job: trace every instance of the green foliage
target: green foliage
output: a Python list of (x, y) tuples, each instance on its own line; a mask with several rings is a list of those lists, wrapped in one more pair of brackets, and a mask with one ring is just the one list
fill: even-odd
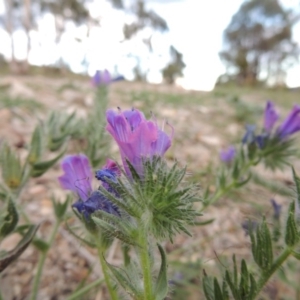
[(69, 194), (64, 202), (57, 201), (54, 197), (51, 198), (56, 218), (59, 220), (63, 220), (64, 217), (67, 211), (69, 205), (71, 201), (71, 197)]
[(38, 177), (42, 175), (49, 169), (57, 162), (58, 162), (61, 157), (65, 154), (65, 150), (64, 150), (54, 158), (50, 160), (46, 161), (37, 162), (32, 165), (31, 176), (34, 177)]
[(258, 226), (256, 231), (255, 233), (251, 230), (250, 229), (250, 234), (252, 246), (252, 251), (253, 257), (257, 265), (263, 270), (269, 269), (273, 262), (273, 255), (272, 240), (270, 232), (268, 226), (267, 226), (265, 218), (264, 218), (262, 223)]
[(23, 169), (19, 158), (7, 144), (4, 144), (0, 149), (1, 153), (0, 154), (1, 169), (2, 173), (2, 177), (6, 185), (11, 189), (16, 189), (21, 185), (23, 174)]
[(9, 265), (13, 262), (24, 252), (31, 242), (39, 226), (33, 225), (31, 225), (21, 240), (16, 246), (14, 249), (7, 252), (0, 252), (0, 273)]
[(290, 204), (289, 212), (287, 221), (285, 237), (285, 242), (287, 246), (292, 247), (296, 245), (299, 241), (300, 237), (300, 233), (295, 220), (295, 202), (294, 202)]
[(168, 289), (167, 270), (167, 261), (166, 254), (164, 250), (161, 245), (158, 244), (159, 251), (161, 256), (161, 265), (159, 273), (155, 286), (155, 291), (156, 299), (159, 300), (165, 299), (166, 295), (167, 297)]
[(296, 156), (297, 150), (294, 146), (295, 142), (293, 139), (282, 140), (275, 136), (275, 137), (265, 140), (265, 144), (263, 148), (259, 154), (263, 160), (266, 167), (272, 170), (279, 169), (283, 169), (285, 166), (290, 165), (290, 157)]
[(110, 140), (105, 132), (105, 127), (106, 123), (105, 112), (107, 108), (107, 86), (102, 86), (97, 88), (92, 112), (89, 115), (83, 131), (83, 138), (86, 139), (86, 145), (84, 145), (83, 150), (88, 157), (93, 167), (99, 167), (99, 165), (104, 164), (105, 156), (108, 150)]
[[(119, 179), (117, 183), (109, 182), (109, 183), (121, 198), (115, 196), (102, 187), (99, 187), (100, 191), (112, 202), (127, 214), (143, 224), (153, 235), (157, 240), (168, 238), (172, 241), (173, 236), (177, 233), (182, 232), (191, 235), (185, 226), (194, 224), (195, 217), (199, 215), (193, 208), (193, 203), (199, 201), (195, 196), (193, 186), (180, 187), (186, 171), (185, 169), (179, 169), (176, 162), (169, 170), (166, 164), (160, 157), (156, 157), (152, 161), (148, 160), (144, 161), (144, 174), (143, 178), (138, 175), (130, 163), (127, 162), (133, 177), (126, 180)], [(134, 229), (131, 224), (127, 230), (132, 233), (131, 241), (136, 238)], [(124, 218), (121, 222), (112, 221), (121, 231), (121, 224), (127, 224)], [(109, 217), (114, 219), (117, 217)]]
[(28, 157), (27, 159), (30, 164), (34, 164), (36, 162), (40, 160), (42, 154), (43, 146), (43, 134), (41, 126), (37, 126), (33, 132)]
[(15, 228), (18, 222), (19, 218), (18, 213), (15, 206), (14, 202), (9, 198), (7, 200), (7, 211), (5, 215), (4, 216), (0, 215), (0, 241), (6, 236), (10, 234)]
[(49, 116), (46, 122), (47, 140), (47, 146), (50, 151), (57, 151), (67, 142), (68, 138), (75, 138), (83, 136), (82, 123), (83, 121), (76, 118), (75, 112), (71, 114), (65, 114), (58, 112), (52, 112)]
[(0, 109), (2, 108), (6, 108), (10, 109), (19, 108), (31, 113), (35, 112), (41, 109), (45, 107), (40, 103), (35, 100), (31, 99), (26, 99), (19, 97), (12, 97), (5, 93), (0, 93)]

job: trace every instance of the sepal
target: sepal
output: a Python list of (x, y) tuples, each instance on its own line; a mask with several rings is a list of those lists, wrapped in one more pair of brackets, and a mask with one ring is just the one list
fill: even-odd
[(59, 220), (61, 220), (63, 219), (65, 215), (70, 202), (71, 202), (71, 197), (69, 194), (64, 202), (56, 201), (55, 198), (52, 197), (52, 202), (56, 218)]

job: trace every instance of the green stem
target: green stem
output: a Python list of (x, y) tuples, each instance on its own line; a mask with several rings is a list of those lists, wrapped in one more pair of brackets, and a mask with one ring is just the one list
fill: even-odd
[(59, 227), (61, 221), (59, 220), (57, 220), (50, 236), (48, 243), (48, 248), (42, 252), (39, 258), (37, 270), (37, 272), (34, 278), (32, 292), (30, 299), (31, 300), (36, 300), (41, 278), (42, 273), (44, 264), (47, 256), (47, 254), (52, 245)]
[[(95, 287), (96, 287), (104, 282), (104, 279), (102, 278), (91, 283), (76, 291), (70, 296), (65, 300), (73, 300), (78, 298), (79, 297), (84, 295), (88, 292)], [(82, 299), (81, 297), (80, 299)]]
[[(214, 203), (221, 197), (236, 187), (236, 183), (238, 183), (234, 178), (228, 185), (223, 188), (218, 190), (212, 197), (211, 199), (204, 204), (200, 212), (202, 212), (205, 208)], [(243, 175), (243, 173), (249, 170), (250, 168), (251, 167), (257, 165), (258, 161), (251, 160), (241, 169), (240, 174)]]
[(288, 248), (285, 249), (275, 261), (269, 270), (262, 275), (258, 282), (257, 289), (256, 293), (255, 294), (252, 299), (255, 299), (259, 294), (262, 289), (274, 273), (284, 262), (289, 256), (292, 252), (292, 249), (288, 247)]
[(105, 281), (106, 284), (110, 295), (110, 299), (113, 300), (118, 300), (118, 296), (115, 290), (112, 285), (109, 274), (109, 271), (105, 260), (103, 254), (105, 251), (102, 246), (99, 240), (99, 238), (98, 236), (96, 237), (98, 254), (102, 269)]
[[(139, 249), (140, 253), (140, 260), (143, 274), (144, 290), (144, 300), (151, 300), (155, 299), (153, 293), (152, 283), (151, 268), (148, 249), (148, 243), (146, 229), (141, 229), (140, 236), (139, 240), (141, 248)], [(141, 228), (142, 228), (145, 226), (141, 226)]]

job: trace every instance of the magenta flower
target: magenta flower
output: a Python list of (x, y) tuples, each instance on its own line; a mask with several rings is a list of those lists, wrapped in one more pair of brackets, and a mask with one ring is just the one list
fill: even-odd
[(264, 128), (267, 133), (271, 133), (272, 130), (275, 124), (279, 117), (279, 115), (277, 111), (275, 110), (274, 103), (270, 101), (268, 101), (265, 109), (264, 118)]
[(293, 109), (277, 130), (277, 134), (281, 137), (279, 138), (284, 138), (300, 130), (300, 106), (298, 105), (294, 105)]
[(113, 82), (117, 81), (124, 80), (124, 77), (122, 76), (112, 77), (108, 70), (100, 71), (98, 69), (92, 79), (92, 84), (97, 87), (102, 86), (106, 86)]
[(236, 154), (236, 151), (234, 146), (229, 146), (227, 149), (223, 150), (221, 150), (220, 154), (220, 158), (223, 162), (227, 163), (231, 163), (233, 160)]
[(92, 192), (92, 181), (93, 175), (91, 167), (88, 158), (82, 154), (77, 155), (69, 155), (64, 158), (61, 164), (64, 174), (58, 178), (61, 185), (64, 189), (70, 190), (78, 194), (79, 198), (83, 201), (87, 200)]
[(130, 176), (130, 172), (126, 163), (126, 159), (131, 163), (140, 176), (143, 174), (143, 164), (142, 166), (143, 159), (151, 159), (155, 156), (163, 156), (170, 146), (173, 134), (173, 129), (171, 136), (167, 135), (163, 130), (159, 129), (156, 122), (146, 120), (142, 112), (138, 110), (133, 109), (129, 110), (116, 112), (112, 110), (107, 111), (106, 116), (108, 123), (106, 129), (112, 135), (119, 147), (122, 159), (126, 173)]

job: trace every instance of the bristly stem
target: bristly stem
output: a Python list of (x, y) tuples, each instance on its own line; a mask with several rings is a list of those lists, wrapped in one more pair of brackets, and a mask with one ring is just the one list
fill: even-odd
[(257, 289), (256, 293), (255, 294), (252, 299), (256, 299), (262, 289), (274, 273), (284, 262), (289, 256), (292, 252), (292, 249), (289, 247), (283, 250), (283, 251), (275, 261), (271, 267), (270, 269), (263, 273), (261, 277), (258, 282)]
[(112, 284), (111, 279), (110, 281), (109, 271), (108, 267), (103, 255), (104, 255), (105, 251), (104, 247), (102, 247), (99, 236), (95, 236), (97, 245), (97, 249), (100, 262), (105, 281), (108, 291), (110, 295), (110, 299), (113, 300), (117, 300), (119, 299), (117, 293)]
[(155, 298), (153, 294), (152, 282), (152, 278), (150, 261), (148, 245), (147, 233), (144, 227), (145, 226), (141, 224), (140, 234), (139, 241), (141, 247), (139, 250), (140, 260), (143, 274), (144, 290), (144, 300), (154, 300)]
[(48, 248), (41, 252), (38, 263), (37, 272), (35, 275), (33, 283), (32, 293), (30, 299), (31, 300), (36, 300), (41, 278), (42, 273), (44, 264), (47, 256), (47, 254), (53, 243), (57, 232), (60, 225), (61, 221), (57, 219), (55, 225), (52, 230), (48, 243)]
[(72, 300), (79, 299), (77, 298), (84, 295), (92, 289), (96, 287), (104, 282), (104, 279), (102, 278), (100, 278), (91, 283), (76, 291), (70, 296), (65, 300)]

